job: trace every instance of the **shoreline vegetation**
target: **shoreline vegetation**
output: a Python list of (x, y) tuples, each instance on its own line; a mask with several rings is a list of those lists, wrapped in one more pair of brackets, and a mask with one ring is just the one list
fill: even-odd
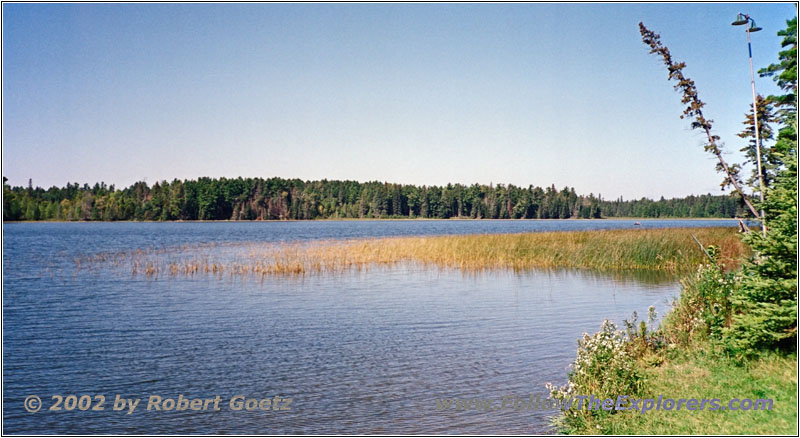
[(222, 275), (237, 276), (297, 275), (338, 272), (350, 269), (367, 269), (372, 266), (418, 263), (422, 265), (473, 271), (496, 269), (522, 270), (563, 268), (593, 270), (603, 272), (628, 271), (655, 271), (675, 276), (689, 272), (707, 257), (691, 236), (715, 248), (721, 264), (733, 270), (749, 253), (734, 227), (709, 227), (703, 228), (642, 229), (544, 232), (507, 234), (488, 234), (396, 237), (287, 243), (279, 244), (252, 242), (221, 246), (213, 245), (197, 248), (144, 249), (130, 252), (97, 254), (74, 262), (79, 269), (109, 263), (118, 268), (129, 269), (131, 274), (155, 278), (162, 276)]
[(449, 184), (442, 186), (421, 186), (374, 181), (366, 182), (331, 180), (312, 181), (278, 178), (213, 178), (203, 177), (193, 180), (158, 181), (150, 185), (140, 181), (122, 190), (104, 183), (87, 184), (69, 183), (64, 187), (41, 188), (33, 186), (33, 181), (29, 180), (27, 187), (10, 186), (4, 176), (3, 220), (119, 221), (124, 220), (157, 221), (192, 220), (275, 220), (412, 218), (533, 219), (556, 219), (616, 217), (704, 217), (731, 218), (748, 216), (739, 197), (708, 194), (669, 199), (604, 199), (601, 194), (578, 195), (572, 187), (521, 187), (510, 184)]
[[(777, 35), (783, 37), (778, 62), (758, 71), (761, 76), (771, 76), (785, 95), (755, 96), (739, 137), (749, 139), (749, 145), (743, 149), (750, 164), (757, 164), (747, 181), (742, 178), (740, 164), (727, 164), (719, 136), (712, 134), (711, 120), (705, 117), (695, 83), (683, 74), (686, 63), (676, 61), (658, 35), (639, 22), (642, 41), (660, 58), (686, 105), (681, 118), (691, 118), (692, 127), (707, 134), (704, 149), (718, 159), (718, 171), (724, 173), (723, 187), (731, 186), (741, 195), (751, 214), (762, 218), (760, 229), (741, 235), (751, 254), (734, 270), (722, 269), (720, 248), (707, 245), (708, 260), (697, 267), (693, 275), (683, 276), (681, 294), (658, 326), (654, 307), (649, 308), (647, 321), (639, 321), (635, 313), (619, 327), (606, 319), (599, 332), (579, 338), (576, 358), (563, 386), (548, 385), (551, 397), (563, 401), (577, 395), (591, 394), (600, 399), (616, 399), (619, 394), (638, 399), (674, 398), (729, 401), (749, 399), (771, 400), (772, 410), (726, 409), (725, 401), (721, 409), (654, 410), (645, 414), (626, 409), (597, 410), (571, 409), (552, 419), (559, 432), (573, 434), (662, 435), (674, 434), (753, 435), (796, 435), (798, 430), (797, 291), (798, 198), (797, 159), (797, 19), (795, 15)], [(739, 20), (755, 24), (747, 15), (739, 14)], [(746, 195), (743, 187), (754, 191)], [(759, 140), (770, 141), (767, 147)]]

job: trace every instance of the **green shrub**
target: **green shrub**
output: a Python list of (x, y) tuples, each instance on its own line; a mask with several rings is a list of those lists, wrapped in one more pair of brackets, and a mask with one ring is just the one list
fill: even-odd
[(635, 357), (631, 353), (628, 335), (624, 331), (618, 330), (613, 322), (605, 320), (600, 331), (592, 335), (585, 334), (578, 341), (577, 357), (571, 366), (567, 384), (559, 388), (549, 383), (547, 385), (551, 398), (567, 403), (574, 408), (563, 411), (564, 415), (558, 419), (562, 428), (582, 427), (594, 417), (614, 414), (615, 411), (593, 410), (578, 409), (573, 398), (578, 395), (591, 395), (603, 399), (616, 399), (620, 395), (634, 396), (640, 393), (644, 384), (643, 375), (635, 363)]
[(786, 153), (784, 162), (786, 166), (778, 175), (774, 186), (767, 191), (764, 206), (768, 229), (765, 237), (753, 231), (745, 239), (754, 251), (753, 257), (743, 265), (741, 285), (731, 299), (734, 313), (731, 326), (725, 333), (725, 344), (729, 353), (739, 356), (755, 356), (765, 351), (778, 349), (796, 352), (797, 327), (797, 154), (795, 149)]
[(685, 346), (695, 339), (702, 340), (707, 338), (720, 340), (724, 329), (731, 319), (731, 304), (730, 297), (738, 286), (738, 273), (725, 273), (714, 265), (700, 265), (694, 275), (685, 278), (681, 281), (682, 289), (680, 297), (674, 302), (672, 311), (668, 314), (663, 325), (663, 329), (668, 342)]

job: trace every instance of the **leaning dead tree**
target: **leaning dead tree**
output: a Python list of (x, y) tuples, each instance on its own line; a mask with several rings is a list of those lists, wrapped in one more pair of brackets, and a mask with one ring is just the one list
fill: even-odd
[(704, 131), (708, 139), (704, 147), (705, 151), (714, 154), (718, 159), (717, 169), (725, 173), (725, 180), (722, 185), (724, 189), (729, 184), (735, 188), (754, 217), (761, 218), (757, 211), (742, 189), (738, 164), (728, 165), (722, 155), (722, 151), (718, 143), (721, 137), (711, 134), (712, 120), (704, 117), (702, 109), (705, 105), (698, 96), (694, 81), (684, 76), (682, 69), (687, 65), (683, 62), (674, 62), (668, 49), (660, 41), (660, 36), (649, 30), (640, 22), (639, 27), (643, 42), (651, 48), (650, 53), (660, 55), (669, 72), (669, 79), (677, 82), (674, 88), (683, 92), (682, 103), (687, 105), (680, 119), (687, 117), (693, 118), (691, 124), (692, 128)]

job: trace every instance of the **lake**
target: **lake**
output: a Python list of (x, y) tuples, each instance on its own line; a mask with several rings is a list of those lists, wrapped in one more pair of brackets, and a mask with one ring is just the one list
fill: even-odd
[[(605, 317), (620, 322), (634, 311), (644, 316), (653, 304), (662, 315), (680, 287), (673, 281), (646, 276), (606, 275), (583, 271), (549, 271), (464, 273), (409, 264), (333, 274), (258, 279), (208, 276), (149, 279), (121, 274), (113, 269), (76, 270), (74, 259), (93, 253), (211, 243), (280, 242), (367, 237), (631, 228), (633, 220), (497, 221), (351, 221), (215, 223), (11, 223), (3, 225), (3, 318), (4, 434), (208, 434), (231, 433), (258, 434), (461, 434), (548, 433), (551, 411), (461, 411), (437, 409), (436, 399), (479, 398), (499, 401), (508, 396), (546, 395), (545, 382), (563, 384), (581, 333), (597, 331)], [(146, 410), (150, 396), (178, 399), (180, 395), (188, 399), (220, 397), (219, 410)], [(104, 404), (93, 397), (90, 409), (50, 411), (54, 395), (105, 396)], [(736, 226), (736, 220), (642, 220), (641, 227)], [(281, 405), (285, 410), (233, 410), (228, 401), (237, 395)], [(115, 396), (142, 400), (132, 413), (113, 410)], [(25, 399), (33, 394), (41, 398), (43, 408), (35, 413), (26, 412)]]

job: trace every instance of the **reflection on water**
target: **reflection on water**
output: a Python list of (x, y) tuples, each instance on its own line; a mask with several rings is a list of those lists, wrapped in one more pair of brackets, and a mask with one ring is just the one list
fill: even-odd
[[(205, 276), (151, 280), (93, 272), (50, 276), (31, 273), (53, 261), (34, 237), (19, 238), (6, 230), (3, 324), (4, 433), (131, 433), (135, 434), (180, 433), (315, 433), (387, 434), (456, 433), (491, 434), (548, 432), (548, 412), (461, 412), (436, 410), (436, 398), (500, 398), (509, 395), (545, 394), (544, 382), (563, 383), (580, 334), (598, 330), (604, 317), (620, 321), (635, 311), (643, 315), (651, 304), (662, 314), (679, 287), (674, 283), (622, 274), (610, 275), (580, 271), (464, 272), (403, 265), (329, 275), (253, 279)], [(102, 394), (108, 398), (105, 411), (27, 413), (23, 407), (24, 398), (35, 393), (49, 406), (52, 394)], [(190, 398), (222, 397), (220, 412), (148, 412), (145, 408), (149, 395), (177, 398), (180, 394)], [(289, 397), (293, 399), (290, 411), (247, 412), (230, 410), (227, 401), (237, 393), (256, 398)], [(79, 251), (106, 251), (116, 239), (100, 231), (96, 239), (81, 242)], [(131, 415), (110, 409), (116, 396), (144, 399)], [(40, 239), (56, 247), (71, 239), (45, 233)]]
[(657, 286), (676, 282), (675, 275), (659, 271), (647, 270), (636, 270), (613, 272), (598, 272), (587, 270), (581, 272), (586, 276), (597, 276), (603, 278), (611, 278), (618, 282), (622, 283), (627, 282)]

